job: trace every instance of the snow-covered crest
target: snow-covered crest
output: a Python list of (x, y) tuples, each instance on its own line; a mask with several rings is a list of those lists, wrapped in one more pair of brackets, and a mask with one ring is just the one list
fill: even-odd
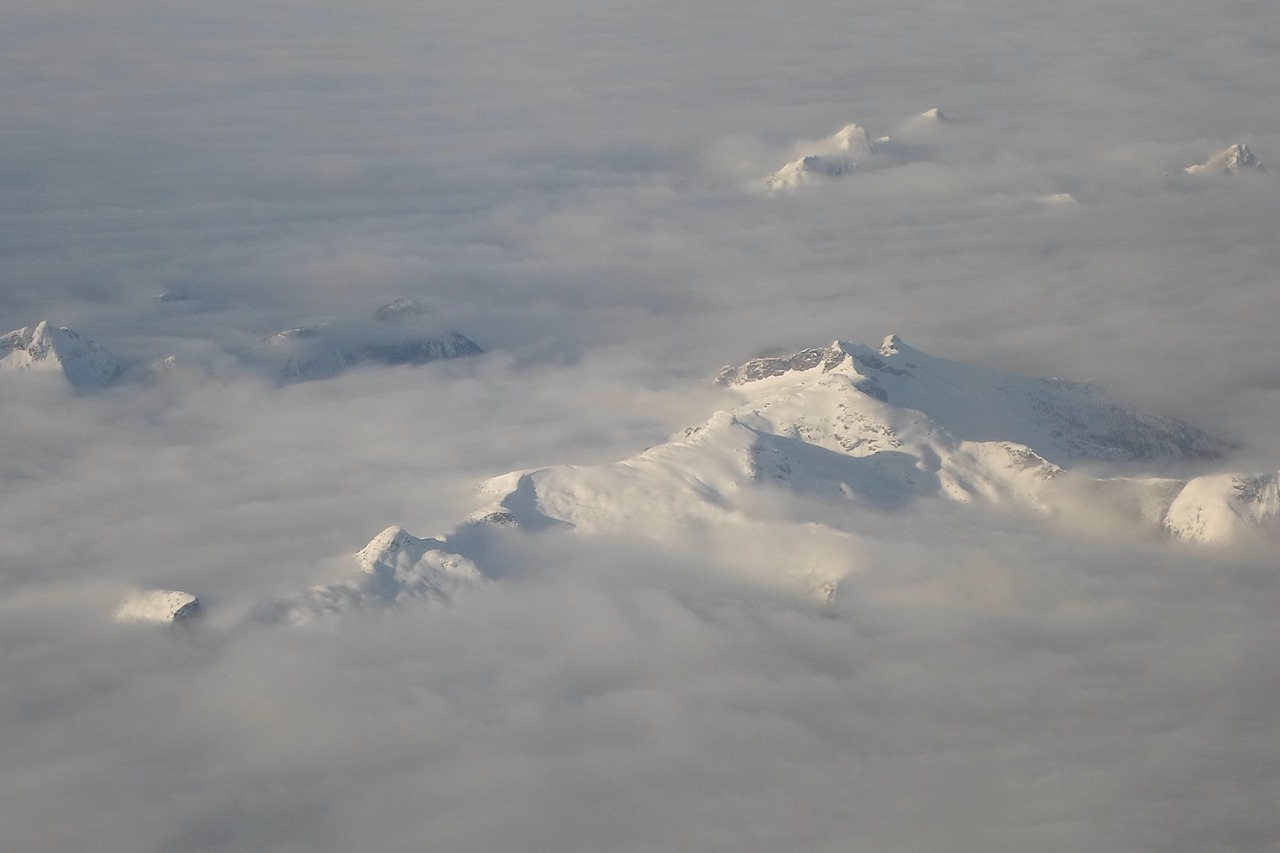
[(369, 607), (383, 607), (414, 599), (447, 600), (461, 589), (480, 581), (481, 575), (475, 564), (467, 557), (455, 551), (442, 539), (414, 537), (398, 525), (392, 525), (377, 535), (353, 557), (354, 577), (314, 588), (299, 596), (264, 608), (260, 615), (267, 621), (305, 622), (318, 616)]
[(115, 613), (116, 618), (123, 622), (152, 623), (167, 625), (182, 623), (193, 619), (200, 614), (201, 606), (199, 599), (192, 594), (180, 591), (161, 589), (152, 589), (133, 593), (120, 603)]
[(839, 340), (822, 349), (803, 350), (789, 357), (753, 359), (738, 367), (725, 367), (716, 378), (717, 384), (740, 387), (745, 394), (756, 395), (750, 386), (768, 379), (775, 383), (810, 382), (833, 371), (852, 378), (855, 389), (892, 407), (920, 412), (958, 438), (975, 441), (1008, 440), (1029, 446), (1047, 458), (1061, 464), (1084, 459), (1115, 461), (1172, 458), (1210, 458), (1226, 451), (1226, 443), (1182, 422), (1141, 413), (1112, 401), (1087, 383), (1026, 377), (939, 358), (913, 348), (896, 335), (888, 335), (878, 349)]
[(1186, 167), (1183, 171), (1188, 174), (1211, 174), (1216, 173), (1233, 174), (1243, 170), (1263, 170), (1263, 165), (1245, 143), (1235, 143), (1215, 154), (1203, 163)]
[(47, 321), (42, 321), (33, 327), (24, 327), (0, 336), (0, 367), (62, 374), (71, 385), (79, 389), (89, 389), (101, 387), (113, 381), (121, 372), (120, 366), (109, 350), (96, 340), (66, 327), (55, 327)]
[(1178, 538), (1207, 543), (1229, 543), (1260, 527), (1272, 524), (1280, 518), (1280, 472), (1254, 475), (1222, 474), (1195, 478), (1188, 482), (1171, 504), (1163, 525)]
[[(797, 143), (792, 151), (791, 160), (764, 179), (764, 186), (771, 191), (794, 189), (827, 179), (838, 178), (860, 171), (898, 164), (910, 159), (909, 154), (889, 136), (874, 136), (864, 127), (856, 123), (848, 123), (829, 137)], [(911, 120), (911, 124), (920, 126), (941, 124), (945, 121), (940, 110), (935, 108)]]
[[(418, 539), (396, 524), (386, 528), (350, 559), (350, 575), (263, 609), (266, 621), (305, 621), (319, 615), (418, 599), (445, 600), (483, 579), (476, 546), (505, 527), (536, 535), (553, 527), (582, 534), (641, 538), (665, 545), (698, 539), (694, 532), (771, 531), (774, 536), (819, 536), (835, 543), (890, 513), (929, 501), (968, 505), (975, 512), (1070, 518), (1085, 502), (1105, 503), (1147, 536), (1164, 535), (1200, 542), (1229, 542), (1280, 519), (1278, 475), (1215, 475), (1184, 481), (1159, 477), (1097, 477), (1097, 468), (1104, 464), (1214, 458), (1228, 447), (1223, 441), (1179, 421), (1141, 413), (1112, 401), (1086, 383), (1027, 377), (932, 356), (891, 333), (876, 347), (844, 341), (724, 368), (714, 381), (740, 398), (738, 404), (630, 458), (605, 464), (520, 470), (494, 478), (481, 487), (489, 500), (448, 536)], [(838, 561), (824, 567), (779, 565), (772, 581), (800, 578), (814, 590), (833, 590), (848, 566)]]
[(347, 320), (320, 323), (282, 330), (264, 338), (258, 356), (266, 360), (282, 381), (291, 382), (332, 377), (357, 364), (412, 365), (482, 354), (481, 347), (461, 333), (453, 330), (441, 331), (432, 327), (425, 306), (410, 299), (400, 299), (379, 307), (371, 321)]
[[(1045, 515), (1069, 511), (1073, 483), (1092, 482), (1099, 496), (1135, 507), (1133, 522), (1187, 538), (1206, 539), (1176, 524), (1169, 508), (1188, 484), (1163, 478), (1102, 480), (1070, 472), (1074, 464), (1212, 458), (1227, 448), (1225, 442), (1178, 421), (1137, 412), (1110, 400), (1086, 383), (1025, 377), (939, 358), (913, 348), (897, 335), (888, 335), (878, 348), (842, 341), (780, 357), (759, 358), (721, 371), (715, 382), (741, 395), (741, 404), (630, 459), (611, 464), (581, 467), (559, 466), (496, 478), (487, 488), (495, 501), (475, 518), (498, 517), (535, 530), (557, 522), (588, 532), (650, 533), (709, 524), (776, 524), (752, 495), (779, 492), (848, 505), (852, 513), (893, 511), (922, 500), (941, 500)], [(1185, 501), (1216, 513), (1217, 492), (1199, 487), (1186, 492)]]

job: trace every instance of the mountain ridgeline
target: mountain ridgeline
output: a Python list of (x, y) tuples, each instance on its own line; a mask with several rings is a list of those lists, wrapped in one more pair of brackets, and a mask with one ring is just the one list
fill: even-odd
[[(840, 341), (781, 357), (758, 358), (721, 370), (713, 381), (739, 399), (737, 404), (630, 458), (608, 464), (550, 467), (512, 472), (481, 484), (487, 501), (449, 535), (420, 540), (393, 526), (359, 552), (356, 579), (316, 589), (282, 606), (291, 620), (411, 598), (447, 599), (485, 577), (483, 539), (517, 529), (534, 536), (555, 528), (575, 535), (636, 537), (659, 549), (692, 538), (760, 536), (839, 551), (898, 512), (959, 505), (974, 525), (995, 514), (1031, 525), (1073, 520), (1103, 507), (1114, 521), (1142, 537), (1221, 545), (1273, 533), (1280, 510), (1277, 474), (1216, 474), (1184, 480), (1169, 477), (1097, 476), (1108, 464), (1123, 469), (1219, 458), (1230, 448), (1225, 441), (1178, 420), (1145, 414), (1113, 401), (1087, 383), (1020, 376), (932, 356), (891, 335), (878, 347)], [(777, 564), (775, 580), (802, 585), (822, 596), (833, 596), (848, 568), (800, 554)]]
[[(740, 542), (752, 538), (788, 544), (789, 551), (763, 571), (770, 582), (797, 584), (830, 598), (851, 569), (846, 561), (821, 556), (846, 552), (859, 536), (875, 536), (895, 514), (957, 507), (971, 527), (997, 518), (1027, 526), (1063, 521), (1085, 536), (1102, 509), (1112, 530), (1119, 526), (1155, 544), (1161, 539), (1220, 545), (1274, 536), (1280, 514), (1280, 474), (1218, 473), (1184, 479), (1128, 473), (1198, 460), (1208, 464), (1231, 449), (1224, 440), (1175, 419), (1146, 414), (1115, 402), (1088, 383), (1016, 375), (929, 355), (891, 334), (877, 347), (841, 341), (779, 357), (761, 357), (722, 369), (713, 380), (736, 404), (627, 459), (598, 465), (560, 465), (512, 472), (482, 483), (483, 504), (447, 535), (421, 539), (392, 524), (355, 556), (350, 577), (257, 608), (258, 621), (294, 623), (361, 608), (393, 606), (411, 600), (445, 601), (500, 574), (485, 571), (494, 537), (559, 530), (574, 536), (627, 537), (659, 550), (694, 541), (732, 543), (711, 561), (743, 560)], [(193, 594), (153, 590), (120, 611), (119, 618), (135, 621), (181, 622), (199, 606)], [(747, 573), (761, 579), (759, 565)]]

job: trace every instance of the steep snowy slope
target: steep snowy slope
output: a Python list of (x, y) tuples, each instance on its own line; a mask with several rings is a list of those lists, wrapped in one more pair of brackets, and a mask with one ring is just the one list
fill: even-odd
[(46, 321), (42, 321), (34, 327), (24, 327), (0, 336), (0, 367), (62, 374), (71, 385), (79, 389), (98, 388), (110, 383), (120, 374), (121, 368), (114, 357), (106, 347), (89, 337), (65, 327), (55, 327)]

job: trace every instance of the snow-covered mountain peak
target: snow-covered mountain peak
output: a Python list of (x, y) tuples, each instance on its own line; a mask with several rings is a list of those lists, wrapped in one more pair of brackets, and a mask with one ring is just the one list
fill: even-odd
[(1245, 143), (1236, 143), (1215, 154), (1204, 163), (1186, 167), (1183, 171), (1188, 174), (1218, 173), (1233, 174), (1243, 169), (1263, 170), (1263, 165)]
[(1248, 147), (1242, 143), (1238, 143), (1231, 146), (1226, 150), (1224, 168), (1228, 171), (1233, 172), (1243, 168), (1262, 168), (1262, 164)]
[(1238, 539), (1248, 531), (1280, 521), (1280, 473), (1245, 475), (1228, 473), (1200, 477), (1190, 480), (1173, 501), (1164, 520), (1165, 529), (1179, 538), (1208, 543), (1226, 543)]
[(827, 373), (848, 360), (849, 355), (841, 341), (835, 341), (829, 346), (802, 350), (789, 356), (777, 357), (761, 357), (752, 359), (739, 366), (726, 366), (715, 377), (715, 384), (726, 387), (744, 385), (787, 374), (806, 373), (820, 369), (820, 373)]
[(130, 595), (119, 605), (115, 613), (116, 619), (123, 622), (150, 623), (173, 625), (192, 620), (201, 613), (200, 600), (192, 594), (180, 591), (163, 589), (151, 589), (137, 592)]
[[(1211, 457), (1226, 449), (1224, 443), (1181, 422), (1140, 413), (1111, 401), (1085, 383), (1025, 377), (929, 355), (891, 333), (876, 348), (842, 340), (783, 356), (760, 357), (721, 371), (715, 382), (739, 397), (739, 403), (630, 458), (604, 465), (560, 466), (515, 472), (490, 480), (483, 489), (490, 501), (467, 522), (500, 521), (534, 532), (558, 525), (584, 535), (602, 533), (680, 541), (683, 531), (749, 524), (777, 532), (793, 522), (804, 524), (804, 536), (842, 536), (845, 526), (876, 525), (877, 514), (935, 500), (1049, 516), (1073, 517), (1086, 493), (1141, 529), (1198, 541), (1224, 541), (1280, 518), (1280, 490), (1276, 476), (1199, 478), (1189, 482), (1147, 477), (1098, 479), (1077, 462), (1105, 463)], [(821, 590), (839, 581), (838, 565), (805, 575)]]
[(392, 525), (381, 532), (356, 554), (356, 562), (360, 571), (367, 574), (375, 574), (389, 570), (394, 573), (396, 563), (400, 560), (401, 556), (418, 549), (426, 550), (422, 547), (429, 541), (436, 544), (434, 540), (422, 540), (412, 536), (399, 525)]
[(373, 607), (383, 607), (414, 599), (447, 600), (460, 589), (481, 581), (481, 575), (475, 564), (467, 557), (450, 549), (445, 540), (415, 537), (398, 525), (392, 525), (381, 532), (354, 556), (355, 577), (316, 587), (303, 594), (262, 608), (258, 617), (269, 622), (306, 622), (320, 616)]
[(1225, 452), (1225, 443), (1181, 422), (1140, 413), (1113, 402), (1086, 383), (1026, 377), (944, 359), (913, 348), (897, 335), (888, 335), (878, 348), (841, 340), (822, 348), (805, 349), (789, 356), (756, 358), (736, 367), (726, 367), (714, 378), (717, 385), (738, 389), (752, 402), (775, 396), (794, 386), (814, 387), (830, 374), (845, 377), (843, 386), (858, 393), (841, 404), (866, 409), (883, 403), (901, 419), (904, 413), (921, 414), (957, 439), (971, 441), (1008, 441), (1026, 446), (1058, 465), (1078, 460), (1127, 461), (1169, 458), (1205, 458)]
[(423, 316), (428, 312), (426, 306), (414, 300), (406, 298), (400, 298), (382, 306), (375, 311), (374, 316), (376, 320), (387, 322), (396, 322)]
[(42, 321), (33, 327), (24, 327), (0, 336), (0, 365), (6, 368), (61, 373), (71, 385), (78, 389), (89, 389), (101, 387), (113, 381), (121, 372), (120, 366), (108, 349), (96, 340), (66, 327), (55, 327), (47, 321)]
[(856, 162), (846, 157), (827, 155), (809, 154), (786, 164), (766, 179), (766, 186), (771, 189), (795, 188), (809, 183), (815, 178), (828, 178), (841, 176), (856, 169)]
[(841, 177), (866, 166), (884, 165), (884, 159), (879, 153), (881, 146), (891, 141), (888, 137), (873, 138), (864, 127), (850, 122), (830, 137), (799, 143), (793, 151), (800, 156), (784, 165), (765, 179), (766, 187), (773, 190), (792, 189), (806, 185), (818, 180)]
[(898, 354), (906, 345), (904, 340), (896, 334), (889, 334), (884, 339), (879, 351), (882, 356), (889, 356)]
[(874, 153), (876, 149), (875, 143), (871, 138), (865, 128), (855, 123), (850, 123), (833, 135), (832, 140), (838, 150), (847, 152), (852, 156), (864, 156)]
[(457, 331), (434, 332), (418, 323), (425, 309), (411, 300), (401, 300), (379, 309), (373, 321), (348, 321), (324, 322), (282, 330), (263, 339), (258, 357), (266, 360), (282, 381), (291, 382), (332, 377), (357, 364), (416, 365), (438, 360), (466, 357), (483, 353), (481, 347)]

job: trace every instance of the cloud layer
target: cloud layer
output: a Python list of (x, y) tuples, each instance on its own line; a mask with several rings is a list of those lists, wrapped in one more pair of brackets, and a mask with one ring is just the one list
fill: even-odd
[[(901, 3), (774, 5), (499, 3), (432, 9), (394, 0), (352, 5), (65, 3), (14, 8), (1, 32), (0, 332), (47, 321), (94, 336), (122, 361), (124, 378), (94, 394), (24, 375), (0, 374), (0, 818), (14, 849), (177, 850), (819, 850), (1268, 851), (1278, 841), (1275, 557), (1247, 549), (1193, 552), (1127, 539), (1100, 519), (1089, 537), (933, 506), (885, 516), (853, 536), (781, 537), (766, 529), (665, 543), (502, 534), (485, 558), (499, 580), (454, 598), (306, 626), (243, 628), (256, 604), (349, 575), (351, 554), (392, 522), (424, 537), (444, 532), (482, 503), (474, 484), (512, 469), (621, 460), (732, 403), (709, 380), (722, 365), (845, 339), (873, 344), (894, 331), (930, 353), (1029, 374), (1092, 379), (1141, 407), (1178, 416), (1237, 441), (1231, 470), (1280, 469), (1280, 372), (1274, 357), (1277, 169), (1227, 175), (1181, 173), (1239, 141), (1266, 164), (1280, 163), (1274, 8), (1258, 1), (1139, 4), (1004, 2), (973, 8)], [(353, 322), (398, 297), (420, 301), (433, 327), (458, 330), (488, 351), (478, 359), (414, 366), (361, 365), (330, 379), (279, 387), (239, 357), (278, 329)], [(773, 196), (752, 190), (797, 148), (852, 122), (902, 145), (896, 165)], [(208, 606), (198, 631), (172, 634), (112, 624), (111, 610), (129, 588), (193, 590)], [(829, 606), (767, 581), (774, 566), (811, 561), (853, 572)], [(924, 125), (911, 118), (936, 105), (951, 121)]]

